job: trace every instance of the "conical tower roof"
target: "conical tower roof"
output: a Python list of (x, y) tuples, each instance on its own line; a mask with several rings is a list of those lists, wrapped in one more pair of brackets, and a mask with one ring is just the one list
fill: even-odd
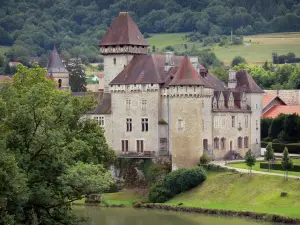
[(61, 59), (59, 55), (55, 46), (54, 47), (53, 52), (51, 54), (48, 63), (47, 67), (47, 71), (50, 73), (66, 73), (68, 72), (64, 65), (63, 64)]
[(195, 85), (204, 86), (210, 88), (211, 88), (211, 85), (201, 76), (200, 76), (194, 68), (192, 64), (187, 56), (185, 56), (181, 62), (181, 63), (177, 71), (169, 85), (171, 86), (180, 85)]
[(102, 47), (109, 46), (132, 45), (137, 46), (148, 46), (147, 42), (144, 38), (138, 27), (130, 16), (128, 12), (120, 12), (118, 16), (113, 22), (107, 33), (99, 44), (99, 46), (104, 46)]

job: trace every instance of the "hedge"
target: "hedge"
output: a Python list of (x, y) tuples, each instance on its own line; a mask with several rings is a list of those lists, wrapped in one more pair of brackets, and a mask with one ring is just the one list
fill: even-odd
[[(289, 152), (289, 153), (294, 154), (300, 154), (300, 143), (292, 143), (288, 144), (280, 143), (272, 143), (272, 147), (274, 150), (274, 152), (278, 153), (282, 153), (285, 147), (287, 147)], [(265, 148), (267, 146), (268, 142), (261, 142), (261, 147)]]
[[(274, 170), (283, 170), (281, 164), (271, 164), (271, 169)], [(291, 170), (288, 171), (300, 172), (300, 166), (296, 165), (295, 164)], [(268, 169), (269, 167), (268, 168), (268, 163), (260, 163), (260, 168), (264, 169)]]

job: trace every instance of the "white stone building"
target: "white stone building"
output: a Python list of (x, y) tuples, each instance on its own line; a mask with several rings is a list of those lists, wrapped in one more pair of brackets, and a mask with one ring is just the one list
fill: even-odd
[(246, 71), (230, 72), (228, 85), (225, 84), (198, 63), (197, 57), (175, 56), (171, 51), (164, 55), (147, 53), (148, 44), (128, 13), (120, 13), (111, 26), (105, 37), (99, 44), (101, 53), (104, 57), (104, 74), (105, 84), (103, 97), (94, 111), (86, 116), (94, 119), (105, 129), (105, 135), (110, 146), (115, 150), (117, 155), (121, 157), (146, 158), (171, 157), (173, 169), (184, 167), (191, 167), (197, 164), (201, 155), (206, 152), (214, 159), (220, 159), (244, 156), (245, 152), (251, 149), (256, 155), (260, 155), (260, 119), (262, 107), (262, 91)]

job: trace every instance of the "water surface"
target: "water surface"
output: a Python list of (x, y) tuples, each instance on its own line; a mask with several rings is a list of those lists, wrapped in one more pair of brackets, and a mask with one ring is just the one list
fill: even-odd
[(82, 216), (82, 215), (88, 218), (86, 225), (273, 225), (275, 224), (258, 221), (244, 219), (242, 218), (238, 218), (219, 216), (214, 216), (201, 214), (176, 212), (158, 211), (141, 209), (123, 208), (105, 208), (81, 206), (76, 206), (75, 208), (76, 214)]

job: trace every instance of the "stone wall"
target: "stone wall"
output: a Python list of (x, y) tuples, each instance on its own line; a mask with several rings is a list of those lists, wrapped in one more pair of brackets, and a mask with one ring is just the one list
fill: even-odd
[(62, 83), (61, 84), (61, 88), (64, 89), (69, 89), (69, 73), (52, 73), (53, 77), (56, 81), (58, 84), (58, 80), (61, 79)]
[(286, 104), (291, 105), (295, 105), (300, 104), (300, 90), (264, 90), (265, 94), (273, 95), (274, 96), (278, 95)]

